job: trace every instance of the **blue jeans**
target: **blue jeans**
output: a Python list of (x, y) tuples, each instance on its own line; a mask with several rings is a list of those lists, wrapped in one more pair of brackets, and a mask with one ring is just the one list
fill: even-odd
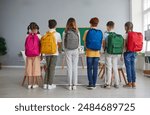
[(136, 82), (136, 78), (135, 65), (135, 60), (136, 56), (135, 52), (125, 52), (124, 55), (124, 59), (126, 68), (127, 78), (128, 82)]
[(91, 85), (95, 87), (97, 79), (98, 67), (99, 57), (87, 57), (87, 71), (89, 83), (89, 85)]

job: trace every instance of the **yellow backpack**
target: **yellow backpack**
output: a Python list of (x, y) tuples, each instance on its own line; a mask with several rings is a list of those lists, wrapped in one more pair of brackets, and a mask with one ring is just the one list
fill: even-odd
[(44, 35), (41, 39), (41, 53), (44, 54), (55, 54), (57, 52), (57, 48), (56, 39), (54, 34), (56, 33), (54, 32), (47, 32), (46, 35)]

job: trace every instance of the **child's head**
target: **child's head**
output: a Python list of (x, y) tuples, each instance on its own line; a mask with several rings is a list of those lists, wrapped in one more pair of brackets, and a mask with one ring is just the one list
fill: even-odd
[(39, 33), (37, 34), (41, 33), (39, 31), (39, 27), (35, 22), (31, 22), (29, 26), (27, 28), (27, 34), (31, 33), (29, 31), (31, 30), (32, 33)]
[(57, 24), (56, 20), (52, 19), (51, 18), (48, 22), (48, 25), (50, 29), (52, 29), (56, 28)]
[(92, 27), (97, 27), (99, 22), (99, 19), (96, 17), (92, 18), (91, 18), (90, 22), (89, 22), (91, 26)]
[(131, 22), (126, 22), (125, 25), (125, 30), (127, 34), (129, 31), (133, 31), (133, 23)]
[(75, 19), (71, 17), (71, 18), (68, 19), (66, 26), (66, 31), (70, 29), (74, 29), (74, 30), (78, 31), (77, 24), (76, 25), (76, 20)]
[(112, 31), (110, 30), (114, 29), (115, 24), (114, 23), (113, 21), (108, 21), (106, 25), (107, 27), (107, 31)]

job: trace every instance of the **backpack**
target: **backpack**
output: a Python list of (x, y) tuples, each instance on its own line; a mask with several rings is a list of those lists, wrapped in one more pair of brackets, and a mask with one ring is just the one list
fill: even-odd
[(66, 49), (73, 50), (78, 48), (79, 44), (79, 38), (78, 33), (74, 30), (69, 30), (65, 32), (64, 45)]
[(54, 32), (47, 32), (46, 35), (44, 35), (41, 39), (41, 53), (44, 54), (55, 54), (57, 52), (57, 48), (56, 39), (54, 34), (56, 33)]
[(124, 39), (121, 35), (117, 34), (114, 32), (108, 32), (109, 36), (108, 34), (108, 40), (107, 38), (108, 42), (107, 40), (108, 43), (106, 47), (107, 47), (107, 53), (110, 54), (122, 54), (123, 53), (124, 43)]
[(90, 29), (87, 34), (86, 39), (86, 48), (96, 51), (101, 50), (102, 41), (103, 37), (102, 31), (100, 30), (94, 29)]
[(40, 54), (40, 41), (37, 35), (38, 34), (34, 34), (30, 33), (27, 37), (25, 43), (25, 55), (28, 57), (32, 57), (41, 55)]
[(143, 37), (142, 33), (138, 32), (128, 32), (127, 44), (126, 44), (128, 52), (129, 51), (134, 52), (141, 51), (143, 46)]

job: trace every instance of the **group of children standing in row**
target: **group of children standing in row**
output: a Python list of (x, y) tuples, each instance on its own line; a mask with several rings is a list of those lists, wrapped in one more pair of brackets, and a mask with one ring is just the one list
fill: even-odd
[[(61, 35), (56, 30), (57, 22), (53, 19), (48, 21), (49, 30), (45, 35), (41, 37), (39, 30), (39, 26), (33, 22), (28, 26), (28, 30), (25, 45), (25, 53), (27, 57), (26, 60), (26, 75), (30, 78), (28, 86), (29, 89), (39, 87), (36, 83), (35, 77), (40, 76), (41, 74), (40, 65), (40, 61), (43, 57), (43, 54), (46, 58), (46, 70), (43, 87), (45, 89), (52, 89), (57, 87), (53, 84), (53, 80), (55, 75), (55, 69), (58, 55), (62, 51), (62, 47), (63, 47), (67, 64), (68, 88), (70, 90), (75, 90), (78, 83), (78, 60), (79, 54), (78, 49), (80, 46), (80, 33), (77, 26), (76, 20), (73, 18), (69, 18), (62, 36), (63, 37), (61, 40)], [(124, 58), (126, 69), (128, 84), (123, 86), (130, 88), (136, 88), (136, 83), (135, 61), (136, 51), (141, 51), (141, 48), (137, 50), (129, 50), (128, 46), (129, 42), (129, 34), (131, 31), (132, 37), (135, 33), (137, 35), (138, 33), (133, 32), (133, 26), (132, 22), (125, 23), (125, 31), (126, 31), (123, 41), (120, 35), (114, 33), (114, 25), (115, 25), (113, 21), (109, 21), (106, 25), (107, 29), (103, 36), (102, 31), (97, 28), (99, 20), (96, 16), (89, 21), (90, 25), (90, 29), (86, 31), (83, 38), (86, 50), (87, 70), (88, 81), (89, 81), (87, 88), (90, 89), (96, 89), (96, 84), (98, 73), (98, 67), (99, 61), (101, 54), (101, 47), (103, 47), (105, 53), (106, 67), (106, 71), (105, 84), (101, 87), (106, 88), (111, 88), (111, 84), (112, 70), (114, 74), (115, 80), (114, 88), (119, 88), (119, 83), (118, 66), (117, 68), (118, 62), (118, 55), (124, 55)], [(111, 46), (110, 42), (115, 41), (111, 49), (110, 46)], [(107, 50), (112, 50), (113, 53), (111, 53)], [(119, 49), (122, 47), (122, 50)], [(119, 45), (122, 44), (122, 46)]]

